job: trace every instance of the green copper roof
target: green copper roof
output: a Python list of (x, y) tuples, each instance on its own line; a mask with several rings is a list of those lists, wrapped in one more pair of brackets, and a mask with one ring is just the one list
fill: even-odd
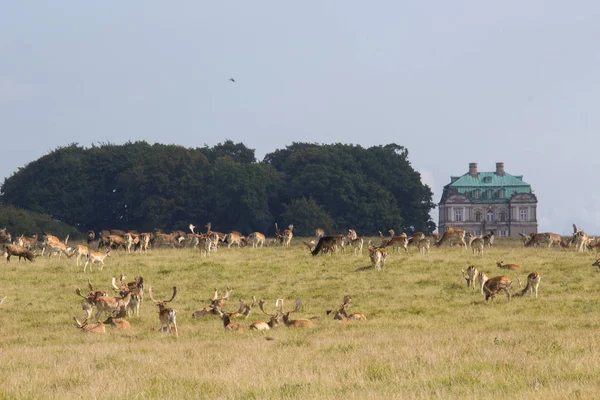
[[(476, 178), (467, 173), (459, 177), (451, 177), (451, 183), (444, 187), (444, 193), (449, 190), (463, 194), (470, 198), (473, 203), (507, 202), (516, 193), (531, 193), (531, 189), (530, 185), (522, 180), (522, 176), (516, 176), (508, 174), (500, 175), (493, 172), (479, 172)], [(480, 192), (478, 197), (474, 194), (477, 189)], [(492, 198), (488, 194), (488, 190), (492, 190)], [(502, 197), (501, 193), (502, 188), (504, 192)]]

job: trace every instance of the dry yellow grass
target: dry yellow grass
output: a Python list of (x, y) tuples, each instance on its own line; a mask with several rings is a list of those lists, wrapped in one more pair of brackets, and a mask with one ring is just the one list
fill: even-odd
[[(162, 250), (140, 255), (118, 252), (106, 261), (105, 270), (83, 274), (72, 259), (39, 259), (33, 264), (14, 261), (3, 265), (0, 296), (9, 296), (0, 307), (0, 398), (197, 398), (250, 399), (310, 398), (329, 399), (534, 397), (539, 398), (595, 398), (600, 389), (599, 317), (600, 277), (592, 253), (524, 248), (519, 241), (498, 241), (498, 245), (479, 258), (462, 249), (433, 248), (428, 256), (419, 256), (415, 248), (409, 256), (391, 253), (382, 272), (371, 270), (366, 250), (361, 258), (346, 254), (312, 257), (297, 237), (292, 248), (222, 249), (205, 259), (193, 250)], [(141, 274), (159, 298), (169, 298), (174, 284), (179, 292), (171, 306), (178, 310), (179, 339), (157, 332), (159, 325), (157, 309), (147, 295), (139, 318), (131, 318), (131, 331), (110, 330), (104, 335), (81, 334), (71, 317), (82, 318), (81, 299), (74, 294), (75, 287), (86, 291), (88, 277), (97, 288), (109, 290), (111, 277), (124, 273), (129, 279)], [(293, 318), (313, 318), (316, 328), (307, 330), (280, 327), (268, 332), (226, 333), (220, 320), (212, 315), (195, 321), (191, 312), (207, 305), (215, 287), (223, 290), (228, 283), (235, 290), (225, 310), (236, 311), (239, 297), (265, 299), (271, 309), (277, 298), (285, 298), (284, 309), (292, 309), (296, 298), (303, 299), (303, 305)], [(468, 290), (460, 271), (472, 263), (492, 276), (509, 275), (516, 283), (519, 276), (524, 283), (529, 272), (536, 270), (542, 274), (538, 300), (526, 296), (509, 302), (500, 294), (493, 304), (486, 304), (478, 290)], [(324, 312), (339, 305), (346, 294), (353, 295), (352, 312), (364, 312), (369, 320), (341, 326)], [(498, 270), (496, 260), (521, 264), (523, 271)], [(269, 318), (256, 307), (244, 325)]]

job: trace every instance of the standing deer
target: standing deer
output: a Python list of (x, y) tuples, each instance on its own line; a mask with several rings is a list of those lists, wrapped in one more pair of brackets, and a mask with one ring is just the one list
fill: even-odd
[(347, 236), (350, 246), (354, 248), (354, 255), (357, 256), (357, 251), (359, 252), (362, 257), (362, 251), (364, 243), (364, 242), (363, 238), (359, 237), (354, 229), (349, 229), (348, 232)]
[(500, 276), (488, 279), (484, 286), (485, 298), (487, 302), (491, 297), (492, 301), (498, 292), (503, 291), (506, 293), (509, 303), (511, 299), (510, 289), (512, 288), (512, 281), (509, 277), (505, 276)]
[(467, 287), (473, 289), (474, 289), (474, 282), (476, 278), (478, 275), (478, 271), (476, 267), (471, 265), (467, 269), (466, 273), (465, 274), (465, 270), (461, 270), (463, 274), (463, 276), (467, 283)]
[[(535, 271), (527, 275), (527, 284), (525, 288), (521, 292), (514, 295), (514, 297), (519, 297), (524, 296), (527, 292), (531, 291), (531, 297), (535, 296), (536, 299), (538, 296), (538, 289), (541, 278), (539, 272)], [(520, 284), (520, 279), (519, 282)]]
[(260, 246), (261, 248), (264, 247), (266, 240), (265, 235), (259, 232), (254, 232), (249, 235), (248, 234), (247, 240), (248, 244), (251, 244), (253, 248), (256, 248)]
[(574, 233), (573, 234), (573, 239), (572, 241), (575, 245), (576, 249), (580, 252), (586, 251), (587, 249), (587, 245), (589, 242), (589, 238), (587, 234), (582, 230), (577, 228), (575, 224), (573, 224)]
[(97, 262), (101, 264), (98, 266), (98, 270), (102, 270), (104, 266), (104, 260), (106, 257), (110, 257), (111, 251), (110, 246), (105, 253), (91, 251), (87, 253), (86, 263), (85, 263), (83, 272), (85, 272), (88, 264), (91, 262), (93, 264)]
[(418, 243), (419, 253), (422, 255), (428, 255), (430, 248), (430, 240), (427, 238), (422, 238)]
[(370, 245), (368, 248), (371, 261), (374, 268), (379, 271), (383, 268), (385, 261), (387, 257), (387, 251), (383, 248), (375, 247)]
[(158, 301), (153, 298), (151, 286), (149, 289), (149, 295), (152, 301), (154, 301), (158, 307), (159, 311), (159, 319), (161, 323), (160, 331), (164, 333), (172, 332), (171, 326), (174, 329), (176, 337), (178, 337), (178, 331), (176, 321), (176, 310), (171, 308), (167, 307), (167, 303), (171, 302), (176, 296), (177, 292), (176, 286), (173, 286), (173, 294), (171, 299)]
[(283, 235), (283, 244), (285, 247), (289, 247), (291, 243), (291, 241), (293, 237), (293, 224), (288, 225), (288, 229), (284, 230)]
[(391, 229), (387, 232), (389, 232), (390, 238), (386, 240), (380, 230), (379, 235), (382, 240), (380, 247), (384, 248), (388, 247), (392, 247), (392, 252), (396, 251), (400, 252), (400, 248), (404, 249), (406, 254), (408, 254), (408, 236), (404, 233), (398, 236), (395, 236), (395, 231)]
[(485, 294), (484, 290), (484, 286), (485, 284), (489, 279), (488, 275), (485, 272), (481, 271), (478, 273), (477, 274), (477, 279), (480, 287), (481, 293), (483, 296)]

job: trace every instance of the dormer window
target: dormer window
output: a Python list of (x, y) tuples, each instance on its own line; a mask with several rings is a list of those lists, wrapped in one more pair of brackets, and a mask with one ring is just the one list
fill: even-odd
[(493, 192), (490, 188), (487, 192), (487, 198), (492, 199), (493, 197)]
[(500, 189), (498, 192), (498, 197), (501, 198), (505, 198), (505, 189)]
[(491, 183), (492, 179), (491, 177), (487, 176), (483, 178), (483, 182), (486, 183)]
[(480, 197), (480, 190), (478, 189), (473, 192), (473, 196), (475, 199), (479, 199)]

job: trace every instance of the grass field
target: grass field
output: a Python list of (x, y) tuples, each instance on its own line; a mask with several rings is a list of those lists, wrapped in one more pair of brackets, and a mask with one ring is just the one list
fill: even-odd
[[(153, 251), (145, 255), (117, 252), (107, 259), (105, 269), (83, 273), (73, 259), (39, 259), (34, 263), (16, 262), (1, 265), (0, 296), (9, 296), (0, 307), (0, 398), (159, 398), (288, 399), (475, 398), (596, 398), (600, 392), (600, 274), (593, 264), (594, 254), (541, 248), (523, 248), (521, 241), (500, 241), (481, 258), (459, 248), (433, 248), (428, 256), (420, 256), (414, 248), (409, 256), (391, 253), (382, 272), (371, 270), (366, 250), (360, 258), (350, 254), (312, 257), (303, 246), (251, 249), (222, 249), (205, 259), (192, 249)], [(84, 334), (73, 324), (72, 316), (82, 317), (82, 299), (73, 293), (78, 286), (86, 293), (88, 277), (98, 289), (110, 290), (110, 279), (123, 273), (129, 278), (142, 274), (157, 298), (169, 298), (174, 284), (179, 291), (171, 306), (178, 310), (179, 338), (157, 332), (159, 325), (157, 309), (146, 294), (140, 317), (132, 317), (130, 331), (108, 330), (105, 335)], [(265, 299), (270, 309), (278, 298), (285, 299), (284, 310), (292, 309), (296, 297), (304, 302), (293, 318), (314, 318), (315, 329), (294, 329), (283, 326), (267, 332), (226, 333), (218, 317), (190, 318), (193, 311), (207, 305), (215, 287), (223, 291), (228, 283), (235, 290), (225, 310), (236, 311), (239, 297)], [(538, 300), (526, 296), (509, 302), (502, 293), (488, 305), (478, 290), (468, 290), (460, 271), (473, 264), (491, 276), (508, 275), (515, 281), (514, 293), (518, 292), (517, 276), (525, 282), (528, 272), (539, 271), (542, 276)], [(363, 312), (369, 320), (343, 325), (325, 315), (325, 310), (338, 307), (346, 293), (353, 296), (352, 312)], [(523, 265), (524, 271), (506, 271), (496, 268), (495, 260)], [(244, 324), (269, 319), (256, 307)]]

